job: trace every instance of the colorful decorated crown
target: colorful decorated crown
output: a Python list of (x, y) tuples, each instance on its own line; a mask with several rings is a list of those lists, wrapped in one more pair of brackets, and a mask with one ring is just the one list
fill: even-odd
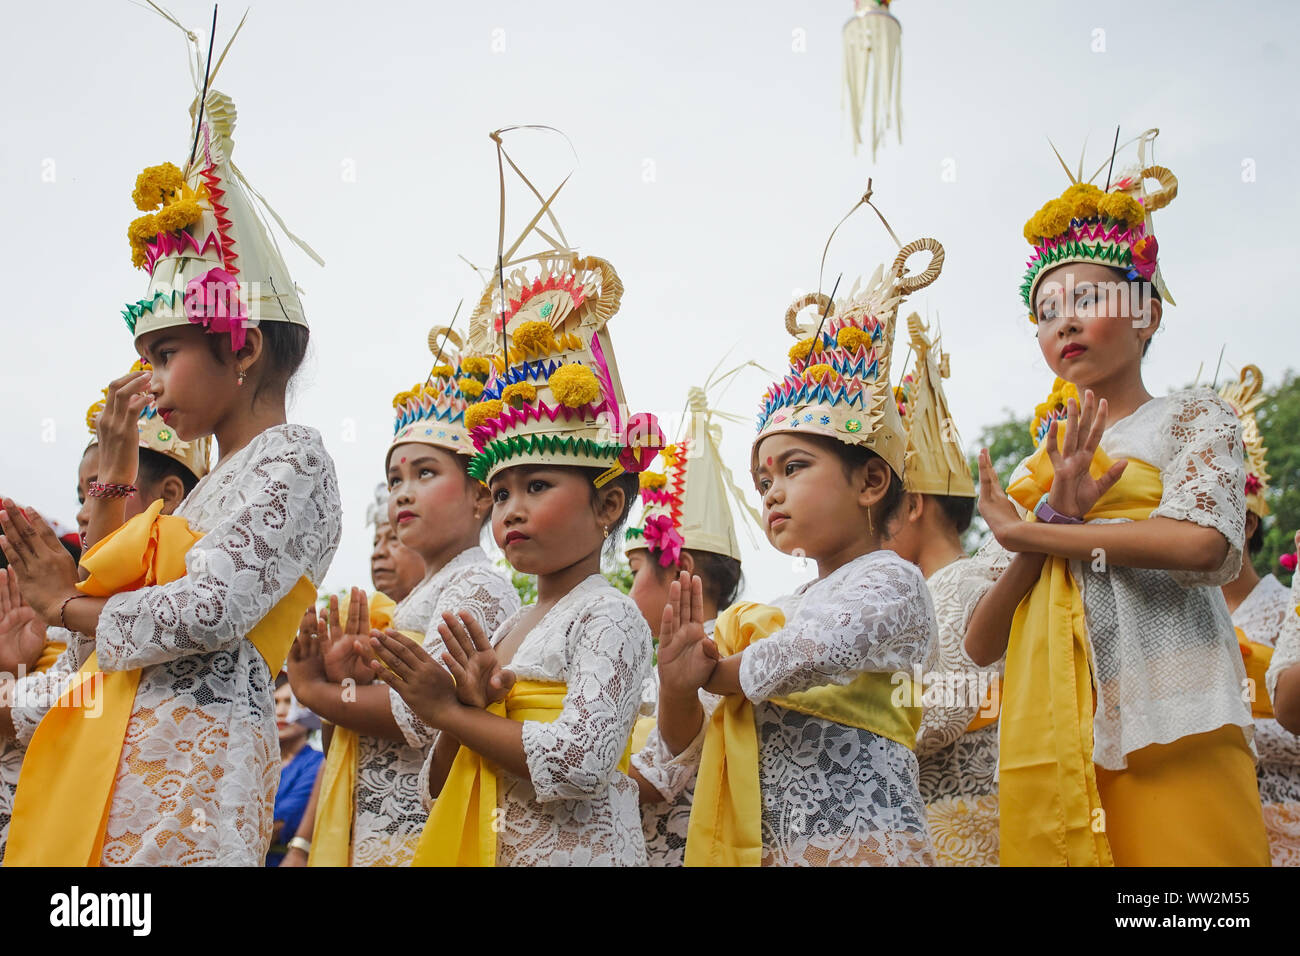
[[(158, 329), (195, 324), (212, 333), (230, 333), (233, 351), (242, 347), (246, 330), (265, 320), (306, 324), (298, 292), (278, 249), (250, 197), (261, 199), (231, 160), (236, 112), (232, 99), (208, 85), (216, 72), (208, 75), (196, 34), (186, 31), (196, 59), (196, 97), (190, 108), (191, 122), (183, 168), (170, 163), (147, 168), (138, 176), (132, 198), (143, 214), (127, 228), (133, 264), (149, 273), (150, 279), (145, 298), (127, 306), (122, 315), (135, 337)], [(308, 247), (285, 229), (285, 235), (320, 264), (324, 262)], [(268, 213), (282, 226), (279, 217), (261, 200)]]
[[(758, 443), (768, 435), (785, 432), (811, 432), (849, 444), (866, 446), (886, 461), (897, 475), (903, 475), (907, 438), (888, 382), (897, 310), (907, 295), (932, 283), (942, 271), (944, 248), (934, 239), (918, 239), (902, 249), (888, 271), (879, 266), (864, 287), (858, 282), (848, 296), (837, 303), (819, 292), (797, 298), (786, 311), (785, 327), (798, 341), (789, 351), (790, 369), (783, 379), (769, 386), (760, 406), (757, 435), (751, 452), (756, 464)], [(925, 271), (915, 277), (906, 275), (906, 262), (911, 255), (920, 250), (930, 251), (932, 257)], [(801, 324), (799, 314), (812, 305), (817, 310)]]
[(911, 345), (916, 357), (914, 367), (894, 391), (908, 440), (904, 477), (905, 489), (914, 493), (976, 498), (974, 483), (941, 381), (950, 374), (948, 353), (941, 351), (937, 339), (931, 340), (926, 326), (914, 312), (907, 319)]
[(757, 526), (761, 520), (722, 462), (720, 450), (721, 428), (712, 418), (723, 414), (710, 409), (704, 388), (692, 387), (688, 394), (688, 417), (685, 438), (661, 451), (664, 472), (642, 471), (640, 478), (643, 512), (637, 526), (627, 529), (627, 550), (648, 549), (664, 568), (677, 564), (682, 548), (724, 555), (739, 561), (741, 557), (734, 521), (727, 499), (729, 494)]
[[(1067, 263), (1094, 263), (1121, 269), (1129, 280), (1149, 280), (1165, 302), (1174, 304), (1157, 265), (1158, 245), (1151, 224), (1151, 213), (1169, 204), (1177, 196), (1178, 180), (1166, 167), (1145, 164), (1146, 149), (1159, 132), (1151, 129), (1139, 137), (1139, 164), (1120, 172), (1106, 191), (1082, 178), (1082, 167), (1077, 176), (1066, 170), (1072, 184), (1057, 198), (1049, 201), (1024, 225), (1024, 236), (1034, 250), (1027, 264), (1020, 291), (1031, 321), (1036, 322), (1035, 295), (1038, 283), (1049, 270)], [(1156, 180), (1161, 188), (1154, 192), (1146, 191), (1146, 180)]]
[(489, 360), (478, 356), (460, 357), (461, 339), (453, 330), (439, 326), (429, 330), (428, 344), (435, 363), (426, 381), (396, 395), (392, 402), (397, 414), (389, 454), (398, 445), (411, 442), (430, 445), (465, 455), (475, 455), (475, 448), (465, 423), (465, 411), (481, 397), (490, 369)]
[[(151, 403), (143, 409), (138, 420), (139, 446), (162, 454), (180, 463), (193, 473), (197, 480), (203, 478), (209, 470), (209, 456), (211, 439), (205, 436), (190, 442), (183, 441), (175, 433), (157, 414), (156, 408)], [(86, 422), (95, 444), (98, 440), (98, 421), (105, 408), (107, 392), (105, 387), (102, 397), (90, 406), (87, 412)], [(130, 374), (150, 370), (151, 366), (137, 360), (130, 369)]]
[(664, 443), (654, 417), (644, 413), (628, 416), (607, 323), (619, 308), (623, 286), (613, 266), (601, 258), (559, 253), (540, 257), (489, 283), (471, 320), (470, 349), (493, 356), (480, 401), (469, 409), (464, 418), (478, 453), (470, 464), (470, 474), (486, 483), (500, 469), (520, 464), (553, 464), (603, 468), (598, 486), (624, 471), (643, 472)]
[(1267, 517), (1270, 512), (1266, 499), (1269, 483), (1266, 462), (1266, 448), (1263, 443), (1255, 413), (1264, 400), (1262, 392), (1262, 373), (1256, 365), (1248, 365), (1243, 367), (1238, 381), (1225, 384), (1219, 391), (1219, 395), (1230, 405), (1241, 421), (1247, 477), (1245, 487), (1247, 508), (1260, 517)]

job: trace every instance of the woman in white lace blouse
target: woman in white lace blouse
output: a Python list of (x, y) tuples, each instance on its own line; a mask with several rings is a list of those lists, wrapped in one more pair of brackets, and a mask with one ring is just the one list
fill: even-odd
[[(1275, 652), (1266, 675), (1266, 684), (1278, 723), (1293, 735), (1300, 735), (1300, 572), (1293, 575), (1290, 593), (1290, 611), (1283, 621), (1280, 629)], [(1300, 530), (1295, 535), (1295, 547), (1300, 551)]]
[[(67, 652), (92, 685), (95, 670), (105, 673), (104, 688), (119, 677), (139, 681), (129, 695), (119, 736), (96, 745), (121, 750), (102, 792), (86, 764), (67, 752), (57, 730), (71, 720), (88, 720), (92, 711), (62, 706), (47, 711), (33, 737), (18, 790), (7, 863), (181, 865), (185, 864), (260, 865), (269, 846), (279, 763), (271, 683), (284, 658), (283, 615), (300, 616), (329, 565), (340, 537), (340, 507), (332, 462), (315, 430), (285, 423), (285, 388), (306, 352), (308, 332), (300, 322), (271, 321), (239, 331), (241, 342), (217, 340), (182, 314), (137, 336), (137, 347), (152, 366), (147, 391), (132, 399), (136, 410), (151, 401), (168, 427), (184, 440), (212, 434), (220, 451), (219, 462), (186, 498), (176, 513), (199, 538), (185, 553), (180, 578), (99, 598), (79, 592), (72, 562), (42, 546), (43, 537), (11, 511), (5, 518), (6, 550), (19, 574), (24, 597), (49, 624), (65, 624), (75, 634)], [(160, 520), (146, 512), (99, 544), (120, 546), (139, 520)], [(83, 820), (48, 819), (65, 801), (82, 806)], [(100, 482), (134, 485), (135, 474), (100, 472)], [(135, 461), (137, 455), (111, 455), (113, 461)], [(27, 798), (29, 773), (39, 785)], [(97, 834), (95, 824), (106, 809), (105, 823)], [(43, 762), (48, 749), (55, 767)]]
[[(1052, 399), (1039, 409), (1039, 451), (1018, 468), (1004, 494), (986, 452), (981, 452), (981, 512), (1000, 545), (1016, 555), (971, 616), (965, 647), (976, 664), (989, 665), (1006, 655), (1000, 742), (1001, 849), (1003, 864), (1142, 865), (1268, 865), (1268, 855), (1250, 742), (1253, 725), (1243, 692), (1244, 666), (1219, 586), (1235, 577), (1241, 560), (1244, 504), (1241, 427), (1230, 407), (1204, 387), (1153, 397), (1142, 382), (1141, 359), (1162, 318), (1162, 302), (1151, 281), (1136, 282), (1134, 294), (1122, 271), (1091, 261), (1068, 261), (1040, 272), (1027, 285), (1042, 355), (1059, 377)], [(1077, 187), (1095, 215), (1100, 189)], [(1135, 204), (1106, 207), (1132, 215)], [(1058, 418), (1067, 422), (1058, 441)]]

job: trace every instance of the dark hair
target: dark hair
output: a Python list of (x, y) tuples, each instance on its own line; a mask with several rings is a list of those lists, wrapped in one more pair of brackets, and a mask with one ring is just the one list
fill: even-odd
[(712, 552), (693, 549), (688, 549), (694, 561), (695, 572), (701, 577), (705, 593), (716, 605), (719, 610), (723, 610), (735, 602), (742, 578), (741, 563), (737, 559)]
[(925, 497), (938, 504), (949, 523), (958, 534), (966, 532), (970, 527), (974, 513), (976, 499), (972, 497), (926, 494)]
[(173, 475), (179, 478), (183, 484), (185, 496), (189, 494), (198, 483), (198, 478), (191, 470), (176, 460), (155, 450), (141, 447), (139, 451), (138, 481), (142, 486), (157, 487), (168, 477)]
[(1263, 519), (1256, 515), (1257, 522), (1256, 527), (1247, 542), (1247, 554), (1252, 555), (1257, 553), (1263, 548), (1265, 541), (1265, 535)]
[(640, 482), (638, 474), (625, 471), (612, 480), (603, 488), (596, 488), (594, 481), (603, 473), (603, 469), (579, 466), (579, 470), (587, 475), (591, 482), (590, 491), (590, 499), (593, 507), (598, 506), (601, 492), (610, 486), (620, 488), (624, 491), (625, 501), (621, 515), (609, 528), (608, 541), (622, 541), (621, 532), (639, 495)]
[[(862, 445), (850, 445), (832, 438), (821, 436), (812, 436), (821, 440), (821, 443), (839, 459), (846, 479), (851, 480), (855, 470), (864, 466), (874, 458), (883, 461), (878, 454)], [(876, 520), (882, 528), (895, 517), (902, 503), (904, 494), (902, 481), (887, 464), (890, 482), (885, 494), (880, 503), (881, 513), (876, 516)]]
[[(301, 366), (305, 358), (309, 342), (310, 332), (307, 326), (285, 321), (263, 321), (257, 326), (263, 337), (263, 349), (262, 358), (267, 370), (253, 395), (254, 402), (265, 387), (285, 388)], [(214, 334), (209, 337), (209, 346), (213, 355), (224, 365), (233, 354), (230, 349), (230, 341), (226, 336)]]

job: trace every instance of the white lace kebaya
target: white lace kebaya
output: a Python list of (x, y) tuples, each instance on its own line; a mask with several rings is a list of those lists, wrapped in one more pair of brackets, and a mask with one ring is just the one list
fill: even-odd
[[(1094, 717), (1094, 762), (1110, 770), (1126, 769), (1127, 755), (1153, 744), (1164, 744), (1232, 724), (1242, 727), (1248, 742), (1253, 734), (1253, 722), (1243, 692), (1246, 671), (1220, 586), (1236, 577), (1240, 567), (1245, 521), (1245, 476), (1240, 422), (1229, 406), (1208, 388), (1194, 388), (1154, 398), (1106, 429), (1099, 446), (1113, 459), (1139, 459), (1161, 471), (1162, 499), (1150, 516), (1187, 521), (1219, 531), (1230, 545), (1218, 569), (1202, 572), (1121, 567), (1101, 561), (1071, 561), (1071, 573), (1081, 589), (1092, 652), (1097, 705)], [(1023, 463), (1012, 476), (1012, 482), (1025, 473)], [(1116, 523), (1128, 519), (1103, 519), (1093, 523)]]
[[(567, 687), (561, 714), (554, 722), (523, 721), (522, 741), (531, 780), (501, 770), (498, 798), (497, 866), (643, 866), (647, 863), (635, 781), (618, 769), (638, 714), (643, 684), (651, 665), (652, 640), (649, 628), (633, 601), (596, 573), (574, 587), (529, 632), (507, 666), (522, 681), (564, 683)], [(509, 617), (492, 637), (494, 646), (509, 633), (526, 608)], [(428, 791), (429, 769), (427, 761), (420, 780), (426, 806), (431, 803)]]
[[(187, 575), (171, 583), (116, 595), (108, 600), (100, 616), (94, 645), (102, 670), (142, 670), (117, 774), (102, 855), (102, 863), (162, 866), (203, 864), (262, 866), (273, 831), (273, 804), (281, 767), (269, 667), (246, 636), (304, 575), (318, 586), (329, 566), (341, 535), (341, 508), (333, 464), (316, 429), (289, 424), (268, 428), (202, 479), (175, 513), (204, 535), (186, 555)], [(15, 712), (15, 724), (27, 738), (41, 714)], [(75, 641), (66, 654), (90, 651)]]
[[(421, 799), (420, 774), (436, 733), (417, 717), (395, 691), (389, 690), (391, 712), (406, 741), (400, 742), (359, 734), (351, 856), (351, 866), (409, 866), (428, 815)], [(425, 649), (437, 660), (445, 648), (437, 629), (444, 613), (470, 612), (489, 635), (519, 607), (518, 593), (477, 545), (461, 553), (415, 588), (394, 610), (393, 629), (423, 633)]]
[[(936, 623), (930, 596), (920, 571), (891, 551), (881, 550), (858, 557), (825, 578), (810, 583), (772, 603), (784, 613), (787, 626), (748, 647), (741, 662), (740, 681), (745, 696), (753, 703), (758, 736), (763, 842), (762, 865), (930, 865), (934, 860), (918, 785), (919, 768), (914, 753), (905, 745), (865, 730), (792, 711), (772, 703), (770, 699), (829, 684), (847, 684), (868, 671), (911, 674), (930, 659), (936, 639)], [(661, 748), (653, 761), (645, 763), (645, 778), (670, 800), (693, 783), (701, 755), (705, 728), (720, 698), (701, 691), (706, 719), (694, 741), (674, 757), (655, 728), (646, 745)]]

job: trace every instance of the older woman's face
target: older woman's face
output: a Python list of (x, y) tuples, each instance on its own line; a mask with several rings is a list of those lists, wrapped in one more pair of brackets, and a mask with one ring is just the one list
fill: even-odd
[(285, 683), (274, 691), (274, 698), (278, 735), (282, 751), (293, 746), (306, 738), (308, 732), (306, 728), (299, 724), (290, 722), (289, 717), (293, 699), (289, 685)]

